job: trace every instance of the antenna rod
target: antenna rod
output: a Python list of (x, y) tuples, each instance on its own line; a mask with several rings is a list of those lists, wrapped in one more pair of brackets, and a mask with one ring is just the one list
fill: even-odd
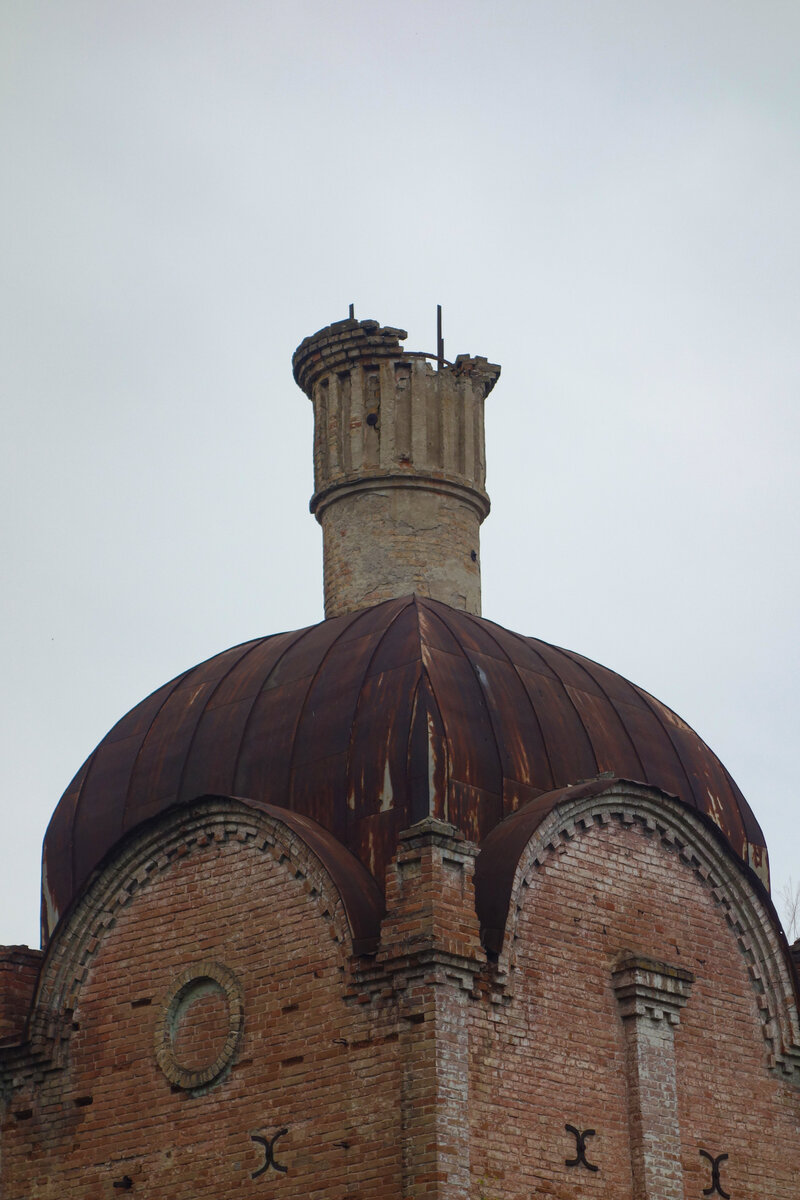
[(441, 371), (444, 361), (444, 341), (442, 335), (442, 307), (439, 303), (437, 306), (437, 369)]
[(354, 319), (354, 304), (351, 303), (349, 306), (349, 319)]

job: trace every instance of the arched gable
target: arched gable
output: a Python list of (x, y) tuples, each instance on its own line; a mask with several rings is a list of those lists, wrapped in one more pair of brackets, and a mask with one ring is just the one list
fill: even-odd
[(602, 779), (542, 796), (507, 819), (485, 839), (478, 856), (475, 875), (476, 903), (485, 947), (497, 957), (498, 975), (508, 981), (514, 964), (517, 921), (523, 902), (523, 892), (535, 872), (561, 844), (581, 835), (581, 828), (616, 821), (655, 835), (703, 882), (734, 934), (755, 993), (770, 1065), (800, 1087), (800, 1021), (798, 1017), (798, 981), (786, 940), (769, 896), (754, 874), (736, 860), (713, 825), (678, 800), (645, 785), (618, 779)]
[(70, 1020), (80, 989), (106, 931), (115, 923), (118, 913), (178, 858), (182, 859), (212, 841), (238, 840), (286, 865), (294, 879), (301, 880), (310, 900), (339, 948), (343, 962), (376, 949), (383, 910), (383, 898), (373, 878), (345, 847), (309, 818), (244, 798), (206, 795), (187, 805), (177, 805), (137, 828), (115, 847), (59, 922), (48, 947), (29, 1024), (33, 1050), (57, 1059), (70, 1031)]

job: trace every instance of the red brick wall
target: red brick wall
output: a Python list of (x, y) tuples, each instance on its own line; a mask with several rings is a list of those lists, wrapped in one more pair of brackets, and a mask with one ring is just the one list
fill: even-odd
[[(57, 973), (81, 975), (62, 1068), (19, 1055), (3, 1117), (0, 1191), (4, 1200), (100, 1200), (122, 1194), (112, 1185), (130, 1179), (133, 1197), (220, 1200), (241, 1196), (331, 1200), (528, 1200), (533, 1197), (633, 1199), (626, 1039), (611, 973), (625, 951), (681, 967), (695, 976), (673, 1040), (676, 1069), (684, 1196), (695, 1200), (711, 1182), (710, 1164), (699, 1153), (728, 1154), (720, 1180), (734, 1200), (797, 1200), (800, 1093), (771, 1073), (756, 989), (737, 934), (711, 886), (680, 851), (643, 823), (611, 817), (545, 840), (511, 901), (517, 937), (498, 968), (486, 963), (476, 941), (471, 881), (473, 850), (436, 823), (402, 842), (387, 894), (392, 906), (379, 959), (352, 964), (340, 902), (315, 861), (293, 835), (265, 840), (263, 825), (232, 802), (202, 836), (184, 837), (175, 814), (162, 843), (107, 869), (110, 892), (97, 888), (60, 933), (43, 975), (55, 1006)], [(200, 1070), (217, 1058), (236, 1023), (241, 1000), (241, 1037), (219, 1079), (193, 1091), (174, 1082), (182, 1070)], [(595, 1130), (585, 1154), (600, 1170), (565, 1164), (577, 1151), (566, 1125)], [(273, 1153), (287, 1174), (271, 1168), (253, 1179), (266, 1157), (262, 1143), (284, 1128)], [(156, 1061), (157, 1038), (170, 1047), (178, 1073)], [(193, 969), (207, 981), (194, 993), (187, 982)]]
[[(721, 1168), (722, 1187), (738, 1200), (797, 1200), (800, 1169), (800, 1094), (771, 1075), (754, 988), (736, 938), (709, 886), (656, 833), (612, 819), (607, 825), (594, 824), (547, 852), (541, 865), (532, 868), (522, 892), (509, 1002), (490, 1011), (475, 1008), (472, 1021), (473, 1175), (482, 1182), (483, 1196), (512, 1200), (532, 1195), (571, 1198), (632, 1196), (623, 1029), (610, 977), (619, 954), (630, 950), (692, 970), (696, 979), (674, 1035), (685, 1196), (696, 1197), (711, 1183), (711, 1167), (698, 1151), (730, 1155)], [(567, 1124), (597, 1130), (587, 1141), (587, 1158), (600, 1167), (597, 1173), (564, 1164), (575, 1155), (576, 1139), (564, 1129)]]
[(43, 956), (41, 951), (22, 946), (0, 947), (0, 1039), (23, 1036), (27, 1016), (30, 1009)]
[[(344, 1001), (345, 957), (305, 880), (295, 878), (296, 866), (235, 837), (235, 830), (226, 840), (195, 848), (160, 872), (122, 909), (94, 955), (75, 1010), (66, 1068), (49, 1073), (34, 1098), (30, 1088), (20, 1087), (8, 1108), (2, 1136), (2, 1200), (93, 1200), (125, 1194), (112, 1183), (130, 1177), (130, 1195), (176, 1200), (244, 1196), (328, 1197), (397, 1195), (399, 1079), (393, 1040), (381, 1036), (362, 1006)], [(219, 961), (234, 974), (242, 990), (244, 1021), (241, 1043), (224, 1077), (198, 1095), (173, 1087), (155, 1062), (154, 1041), (158, 1013), (175, 980), (194, 963)], [(185, 1065), (197, 1065), (216, 1056), (222, 1035), (218, 994), (189, 1008), (187, 1027), (178, 1029), (175, 1051)], [(284, 1126), (289, 1131), (275, 1144), (275, 1159), (289, 1170), (285, 1175), (271, 1169), (255, 1180), (250, 1177), (265, 1161), (264, 1150), (250, 1135), (270, 1137)]]

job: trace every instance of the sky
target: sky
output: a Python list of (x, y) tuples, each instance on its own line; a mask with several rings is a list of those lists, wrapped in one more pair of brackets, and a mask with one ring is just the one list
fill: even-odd
[(619, 671), (678, 711), (717, 752), (743, 790), (767, 834), (775, 898), (800, 872), (796, 763), (798, 731), (800, 347), (800, 8), (794, 1), (408, 0), (402, 6), (357, 0), (103, 0), (5, 0), (0, 9), (0, 138), (7, 167), (0, 189), (0, 384), (4, 424), (2, 486), (3, 837), (0, 841), (0, 942), (37, 944), (41, 840), (54, 806), (81, 763), (120, 716), (166, 680), (227, 646), (322, 619), (321, 534), (310, 514), (312, 406), (291, 380), (290, 356), (302, 338), (348, 313), (408, 329), (407, 349), (434, 349), (436, 304), (443, 304), (445, 355), (482, 354), (503, 367), (487, 405), (487, 483), (493, 510), (482, 530), (483, 614), (508, 627), (578, 651)]

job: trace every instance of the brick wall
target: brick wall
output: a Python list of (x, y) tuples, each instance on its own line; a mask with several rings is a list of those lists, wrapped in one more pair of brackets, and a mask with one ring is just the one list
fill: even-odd
[(26, 1021), (31, 1005), (42, 959), (42, 952), (25, 946), (0, 947), (0, 1040), (23, 1036)]
[(411, 593), (431, 597), (460, 609), (480, 613), (480, 521), (476, 510), (450, 495), (431, 490), (414, 492), (400, 488), (384, 488), (344, 496), (323, 514), (324, 586), (326, 615), (330, 617)]
[[(122, 1193), (178, 1200), (248, 1196), (334, 1197), (399, 1195), (399, 1080), (394, 1031), (383, 1029), (381, 1016), (345, 999), (348, 949), (331, 916), (338, 898), (321, 893), (300, 848), (262, 849), (250, 823), (243, 825), (233, 816), (156, 866), (95, 944), (91, 936), (77, 954), (89, 960), (71, 1018), (63, 1068), (42, 1072), (20, 1063), (2, 1129), (2, 1200), (97, 1200)], [(156, 1060), (164, 1024), (177, 1017), (169, 1047), (178, 1066), (198, 1070), (216, 1060), (227, 1036), (231, 1007), (223, 990), (208, 977), (217, 964), (232, 975), (241, 994), (242, 1027), (233, 1053), (217, 1078), (196, 1087), (174, 1084)], [(187, 1005), (168, 1003), (194, 977), (199, 996)], [(276, 1167), (252, 1177), (266, 1161), (266, 1143), (285, 1127), (274, 1148)]]
[(732, 910), (696, 852), (631, 805), (543, 830), (520, 861), (503, 952), (489, 963), (479, 944), (472, 886), (475, 849), (443, 823), (430, 819), (403, 836), (387, 879), (388, 910), (378, 956), (353, 960), (343, 907), (323, 869), (297, 836), (231, 800), (185, 818), (174, 812), (111, 864), (56, 937), (43, 972), (43, 1003), (32, 1047), (0, 1055), (5, 1067), (0, 1185), (3, 1200), (93, 1200), (120, 1195), (225, 1200), (238, 1196), (370, 1200), (526, 1200), (530, 1197), (695, 1200), (712, 1184), (712, 1159), (719, 1159), (720, 1185), (735, 1200), (796, 1200), (799, 1163), (800, 1091), (774, 1071), (775, 1021), (756, 957), (747, 955), (749, 914)]
[[(501, 1003), (474, 1009), (472, 1025), (473, 1096), (482, 1097), (473, 1107), (473, 1170), (488, 1197), (506, 1200), (523, 1196), (696, 1198), (711, 1184), (711, 1165), (699, 1152), (730, 1156), (720, 1167), (722, 1188), (737, 1200), (789, 1200), (796, 1196), (800, 1156), (800, 1093), (771, 1074), (756, 989), (735, 932), (710, 887), (657, 832), (640, 823), (596, 822), (542, 850), (540, 865), (531, 866), (520, 892), (511, 971)], [(682, 1180), (672, 1182), (664, 1171), (659, 1189), (635, 1189), (628, 1094), (636, 1085), (613, 980), (615, 966), (632, 951), (687, 969), (695, 978), (674, 1033), (677, 1115), (664, 1100), (670, 1088), (668, 1061), (650, 1041), (648, 1087), (658, 1092), (662, 1118), (656, 1146), (664, 1148), (679, 1127)], [(586, 1158), (600, 1169), (565, 1165), (575, 1156), (576, 1138), (565, 1125), (596, 1132), (586, 1139)]]

